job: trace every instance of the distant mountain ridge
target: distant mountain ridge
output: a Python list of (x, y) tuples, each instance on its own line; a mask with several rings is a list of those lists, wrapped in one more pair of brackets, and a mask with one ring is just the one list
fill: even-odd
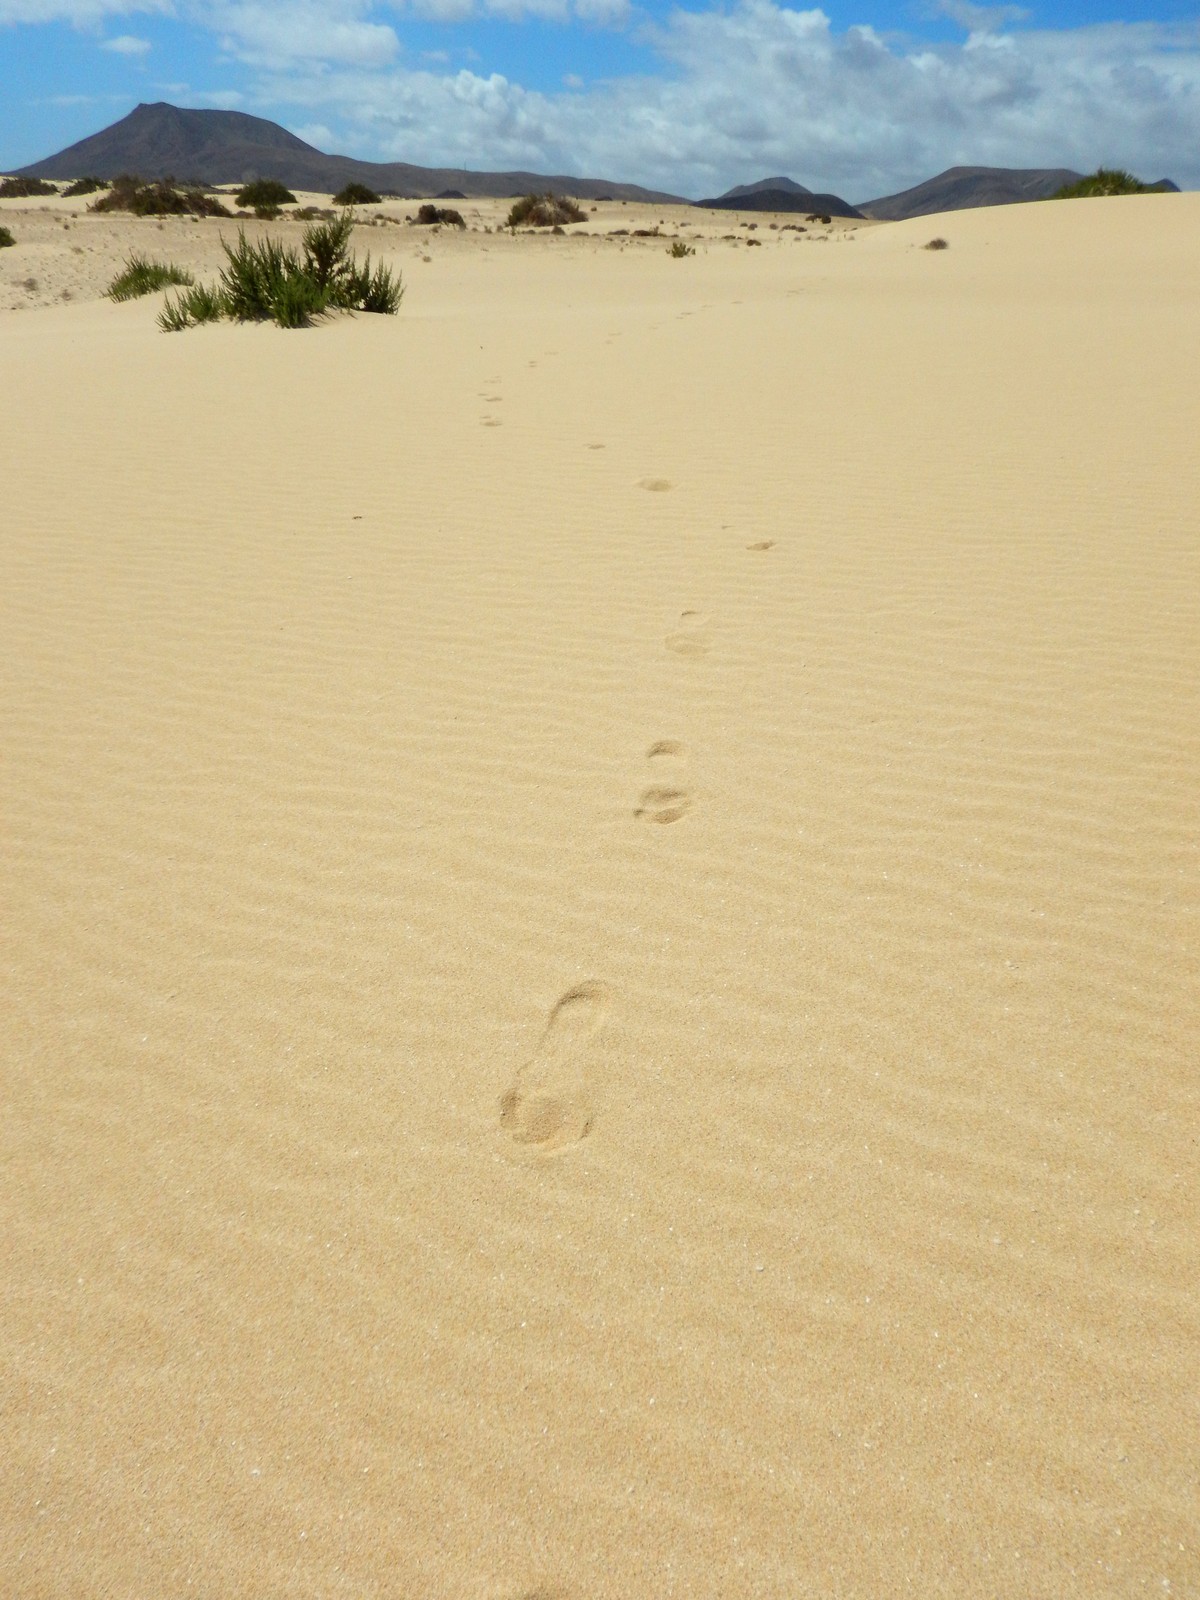
[(826, 193), (815, 193), (787, 177), (771, 177), (749, 184), (735, 186), (720, 196), (695, 202), (701, 208), (780, 213), (826, 214), (860, 219), (864, 214), (837, 195)]
[[(860, 210), (868, 217), (881, 220), (897, 220), (955, 210), (1036, 201), (1050, 198), (1065, 186), (1079, 182), (1084, 175), (1070, 169), (1012, 169), (985, 167), (953, 167), (931, 179), (900, 193), (860, 203)], [(1162, 179), (1154, 187), (1163, 191), (1174, 191), (1177, 187), (1170, 179)]]
[(127, 172), (149, 179), (171, 175), (213, 184), (245, 183), (255, 178), (274, 178), (293, 188), (333, 193), (351, 181), (412, 198), (426, 198), (454, 188), (465, 196), (506, 197), (554, 188), (580, 198), (609, 198), (681, 204), (680, 196), (613, 181), (520, 171), (478, 172), (454, 168), (428, 168), (406, 163), (379, 163), (323, 153), (275, 123), (243, 112), (181, 108), (161, 102), (140, 105), (123, 119), (45, 159), (20, 169), (17, 175), (53, 180), (91, 176), (110, 179)]

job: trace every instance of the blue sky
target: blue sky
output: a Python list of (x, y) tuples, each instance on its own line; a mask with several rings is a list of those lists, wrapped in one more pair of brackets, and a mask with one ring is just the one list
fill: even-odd
[(1057, 0), (1045, 5), (976, 4), (969, 0), (836, 0), (819, 9), (761, 0), (676, 5), (660, 0), (244, 0), (0, 0), (0, 171), (33, 161), (115, 121), (141, 100), (239, 109), (276, 120), (322, 148), (374, 160), (566, 172), (635, 181), (696, 197), (777, 172), (855, 200), (897, 190), (955, 164), (1095, 167), (1103, 162), (1200, 188), (1200, 11), (1181, 0)]

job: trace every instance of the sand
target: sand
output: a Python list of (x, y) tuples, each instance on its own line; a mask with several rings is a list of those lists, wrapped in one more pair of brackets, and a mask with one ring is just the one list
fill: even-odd
[(0, 254), (4, 284), (41, 283), (0, 317), (3, 1119), (0, 1592), (30, 1600), (64, 1597), (449, 1600), (1200, 1595), (1197, 1540), (1200, 1337), (1197, 1159), (1200, 382), (1197, 194), (1016, 207), (793, 236), (757, 217), (761, 249), (716, 239), (738, 223), (718, 216), (685, 261), (654, 240), (431, 234), (383, 223), (359, 240), (405, 271), (401, 315), (337, 319), (305, 333), (236, 325), (160, 334), (156, 298), (116, 306), (97, 297), (124, 251), (142, 246), (213, 268), (218, 224), (111, 222), (8, 201), (2, 220), (32, 241)]

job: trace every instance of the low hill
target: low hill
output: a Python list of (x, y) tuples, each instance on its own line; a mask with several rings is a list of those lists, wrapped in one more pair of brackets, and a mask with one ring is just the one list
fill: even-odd
[(150, 179), (168, 176), (214, 184), (244, 183), (256, 178), (274, 178), (292, 188), (333, 193), (352, 181), (362, 183), (379, 192), (424, 198), (456, 189), (462, 196), (509, 197), (552, 188), (578, 197), (677, 202), (679, 197), (613, 181), (517, 171), (491, 172), (422, 167), (404, 163), (377, 163), (323, 153), (269, 120), (234, 111), (185, 109), (164, 102), (140, 105), (122, 120), (50, 157), (21, 169), (18, 175), (54, 179), (93, 176), (110, 179), (127, 172)]
[(752, 187), (714, 198), (695, 202), (698, 206), (709, 209), (781, 213), (797, 213), (862, 218), (864, 213), (835, 195), (802, 190), (785, 189)]
[(869, 217), (885, 220), (897, 220), (955, 210), (1047, 199), (1064, 186), (1080, 181), (1082, 175), (1070, 169), (1011, 169), (987, 167), (954, 167), (906, 191), (860, 203), (860, 209)]
[(720, 198), (726, 200), (766, 191), (783, 191), (802, 196), (809, 196), (813, 192), (804, 186), (785, 176), (776, 176), (762, 179), (754, 183), (735, 186), (724, 193)]

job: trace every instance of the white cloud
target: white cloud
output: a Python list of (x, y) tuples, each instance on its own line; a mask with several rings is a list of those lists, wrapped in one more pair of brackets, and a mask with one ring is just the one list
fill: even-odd
[(399, 44), (392, 26), (365, 20), (371, 8), (370, 0), (303, 0), (297, 4), (282, 4), (275, 0), (194, 0), (187, 11), (194, 20), (218, 33), (222, 48), (230, 55), (250, 65), (276, 70), (311, 62), (372, 69), (386, 66), (398, 52)]
[(98, 27), (107, 17), (146, 13), (170, 14), (172, 8), (168, 0), (0, 0), (0, 25), (66, 22), (79, 27)]
[(358, 131), (354, 154), (433, 165), (530, 168), (627, 179), (697, 196), (770, 173), (787, 173), (814, 189), (828, 189), (859, 200), (907, 186), (952, 165), (1071, 166), (1086, 171), (1103, 162), (1200, 186), (1200, 25), (1108, 24), (1063, 31), (975, 29), (964, 43), (907, 47), (861, 26), (836, 32), (821, 10), (798, 11), (765, 0), (743, 0), (725, 11), (678, 12), (647, 36), (663, 67), (660, 75), (608, 81), (580, 90), (532, 91), (497, 74), (400, 72), (299, 75), (262, 85), (263, 99), (338, 107), (342, 124)]
[[(433, 61), (401, 68), (397, 33), (372, 0), (176, 0), (182, 17), (216, 35), (228, 54), (261, 74), (243, 104), (275, 119), (330, 124), (347, 130), (349, 154), (434, 165), (532, 169), (621, 178), (697, 196), (770, 173), (787, 173), (809, 186), (860, 199), (896, 190), (956, 164), (1093, 167), (1102, 162), (1200, 187), (1200, 23), (1110, 23), (1058, 31), (1020, 26), (1015, 5), (964, 0), (928, 0), (941, 13), (954, 15), (967, 35), (961, 42), (936, 44), (881, 36), (868, 26), (835, 29), (820, 9), (796, 9), (767, 0), (726, 0), (722, 8), (679, 10), (637, 35), (649, 69), (637, 76), (536, 90), (487, 70), (451, 71)], [(393, 9), (451, 20), (473, 15), (619, 23), (630, 16), (628, 0), (396, 0)], [(93, 25), (104, 15), (167, 9), (168, 0), (0, 0), (0, 22), (60, 18)]]
[(151, 43), (144, 39), (129, 35), (122, 35), (103, 41), (101, 45), (102, 49), (119, 54), (130, 56), (144, 55), (152, 49)]

